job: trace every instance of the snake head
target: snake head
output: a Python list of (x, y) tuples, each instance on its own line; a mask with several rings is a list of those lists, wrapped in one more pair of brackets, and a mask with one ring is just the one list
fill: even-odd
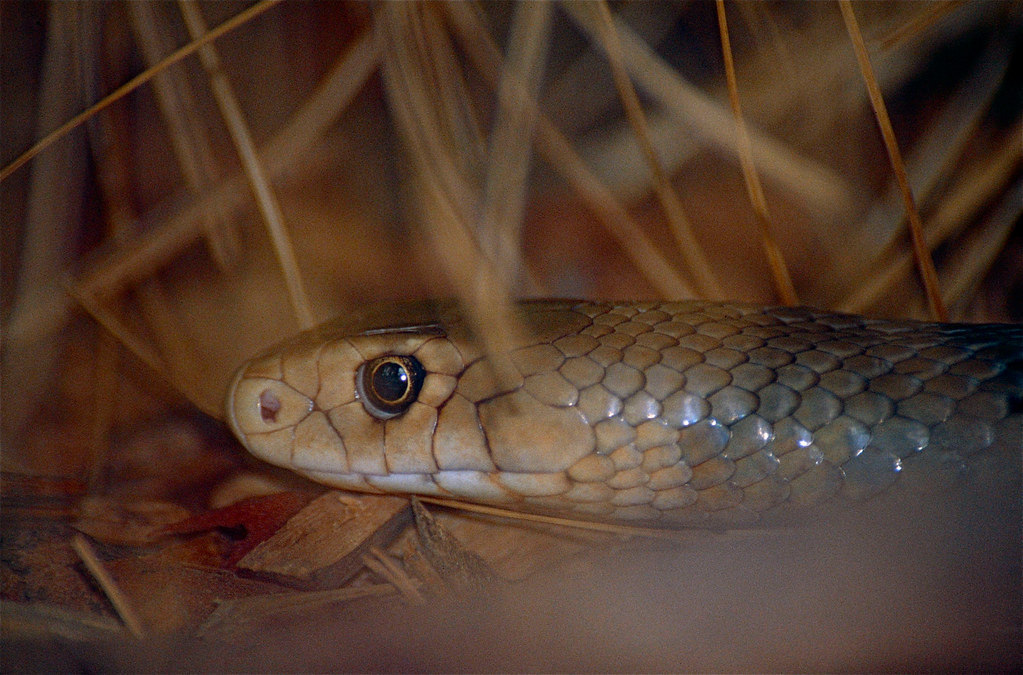
[(227, 394), (226, 411), (230, 428), (254, 456), (273, 464), (294, 470), (337, 487), (370, 491), (381, 491), (366, 481), (366, 477), (427, 475), (438, 470), (431, 448), (440, 409), (451, 397), (464, 366), (463, 354), (435, 325), (365, 331), (357, 335), (323, 340), (297, 339), (243, 365), (237, 372)]

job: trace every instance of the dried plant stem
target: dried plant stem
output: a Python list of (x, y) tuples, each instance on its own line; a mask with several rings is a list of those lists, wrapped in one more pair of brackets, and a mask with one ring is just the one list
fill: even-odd
[[(88, 172), (84, 135), (76, 135), (39, 158), (28, 174), (24, 216), (17, 256), (4, 259), (4, 264), (17, 264), (9, 307), (5, 298), (1, 343), (0, 375), (3, 391), (3, 434), (17, 434), (26, 428), (31, 412), (47, 392), (48, 381), (60, 353), (60, 337), (53, 331), (41, 331), (26, 339), (17, 339), (15, 328), (33, 321), (53, 298), (66, 298), (53, 282), (72, 261), (72, 246), (56, 244), (75, 241), (78, 223), (81, 219)], [(90, 21), (95, 5), (87, 3), (57, 3), (48, 5), (45, 54), (40, 68), (34, 125), (41, 129), (51, 128), (79, 109), (86, 95), (76, 84), (81, 76), (77, 55), (96, 49), (98, 21)], [(14, 204), (0, 203), (0, 208), (13, 212)], [(6, 216), (2, 227), (9, 226)]]
[[(1006, 185), (1023, 156), (1023, 149), (1019, 144), (1004, 143), (998, 151), (968, 169), (960, 171), (961, 175), (940, 206), (932, 215), (926, 237), (928, 248), (932, 249), (961, 234), (965, 227), (989, 201), (992, 194)], [(877, 271), (863, 279), (850, 294), (835, 307), (840, 311), (865, 312), (869, 310), (882, 298), (895, 291), (912, 272), (913, 260), (910, 253), (891, 244), (878, 258)], [(951, 280), (951, 287), (961, 287), (964, 279), (973, 276), (968, 269), (961, 269)], [(1018, 122), (1006, 135), (1011, 138), (1019, 138), (1023, 133), (1023, 122)], [(950, 287), (948, 297), (953, 298)], [(993, 190), (992, 185), (999, 186)]]
[[(692, 297), (693, 291), (678, 274), (653, 243), (631, 218), (625, 209), (587, 167), (570, 142), (546, 117), (538, 112), (536, 142), (538, 151), (553, 168), (557, 170), (582, 198), (603, 226), (618, 242), (637, 267), (662, 296), (670, 298)], [(470, 6), (460, 3), (442, 5), (470, 60), (493, 88), (498, 88), (504, 60), (483, 24)], [(521, 94), (530, 107), (535, 108), (536, 102)]]
[(363, 564), (386, 581), (390, 583), (412, 604), (421, 605), (425, 604), (425, 600), (415, 585), (413, 581), (404, 570), (400, 568), (386, 552), (375, 546), (371, 546), (368, 553), (362, 556)]
[[(212, 151), (210, 138), (198, 115), (198, 107), (184, 68), (173, 68), (156, 76), (153, 81), (153, 88), (162, 118), (168, 126), (169, 135), (178, 165), (187, 188), (196, 196), (200, 195), (214, 183), (217, 173), (217, 163)], [(136, 40), (149, 64), (158, 63), (161, 57), (173, 49), (164, 6), (156, 3), (134, 2), (127, 5), (128, 14)], [(201, 223), (209, 249), (216, 264), (225, 271), (240, 252), (240, 239), (226, 209), (220, 208), (220, 204), (212, 203), (203, 209)]]
[[(686, 129), (690, 129), (703, 145), (731, 154), (735, 147), (734, 119), (730, 113), (704, 92), (686, 81), (672, 66), (667, 63), (639, 36), (619, 19), (614, 20), (622, 48), (625, 65), (639, 87)], [(766, 177), (800, 199), (805, 206), (815, 213), (832, 216), (850, 212), (853, 207), (850, 187), (847, 181), (825, 165), (797, 154), (787, 145), (754, 128), (751, 133), (757, 152), (758, 166)], [(597, 22), (585, 8), (585, 3), (563, 2), (562, 6), (570, 18), (594, 40), (598, 32)]]
[[(104, 296), (116, 292), (147, 277), (156, 269), (168, 263), (199, 236), (201, 216), (211, 204), (220, 204), (225, 211), (233, 212), (248, 208), (249, 193), (245, 188), (244, 176), (236, 174), (218, 183), (196, 201), (187, 193), (144, 216), (138, 228), (142, 233), (123, 246), (111, 251), (103, 251), (85, 265), (78, 279), (82, 291)], [(371, 35), (367, 32), (358, 38), (346, 53), (340, 57), (315, 93), (259, 153), (265, 160), (266, 167), (272, 176), (282, 174), (300, 157), (304, 155), (326, 127), (342, 113), (379, 64), (378, 52)]]
[(76, 287), (70, 281), (66, 281), (64, 287), (67, 294), (76, 301), (108, 332), (153, 371), (164, 378), (176, 391), (180, 392), (202, 411), (213, 417), (219, 417), (221, 413), (218, 408), (219, 402), (204, 400), (188, 388), (187, 384), (176, 378), (173, 372), (153, 349), (144, 341), (135, 335), (123, 322), (102, 306), (98, 299)]
[(851, 4), (849, 0), (839, 0), (839, 4), (871, 102), (905, 205), (914, 255), (932, 316), (941, 321), (948, 321), (948, 313), (941, 296), (937, 274), (923, 232), (923, 226), (915, 202), (898, 145), (876, 77)]
[(89, 467), (88, 484), (89, 492), (93, 494), (100, 493), (103, 470), (106, 466), (107, 457), (110, 446), (110, 434), (117, 402), (118, 384), (120, 364), (120, 346), (108, 331), (100, 329), (97, 336), (93, 386), (94, 402), (89, 438)]
[(120, 589), (96, 555), (92, 547), (82, 534), (77, 534), (72, 537), (71, 545), (113, 606), (127, 629), (136, 638), (141, 639), (145, 636), (141, 623), (128, 598)]
[(691, 222), (688, 218), (652, 143), (646, 118), (637, 94), (625, 67), (621, 45), (611, 12), (605, 0), (601, 0), (595, 4), (601, 19), (599, 23), (603, 47), (611, 65), (613, 78), (627, 116), (641, 150), (647, 162), (655, 193), (666, 216), (698, 293), (707, 298), (723, 298), (723, 292), (713, 272), (712, 267), (694, 233)]
[(754, 210), (760, 230), (761, 240), (776, 292), (781, 301), (789, 305), (795, 305), (798, 300), (789, 271), (775, 237), (765, 198), (753, 157), (751, 140), (742, 114), (727, 24), (724, 0), (717, 0), (716, 7), (729, 97), (735, 123), (736, 137), (738, 153), (749, 198)]
[(678, 530), (669, 530), (619, 525), (543, 515), (530, 513), (512, 511), (496, 507), (439, 498), (417, 495), (420, 501), (457, 510), (502, 517), (514, 520), (528, 521), (568, 527), (591, 531), (604, 532), (619, 535), (634, 536), (677, 541), (686, 539), (686, 532)]
[[(907, 173), (916, 201), (925, 212), (937, 207), (930, 217), (926, 238), (931, 249), (948, 236), (939, 221), (939, 213), (944, 210), (950, 193), (947, 186), (951, 181), (964, 185), (963, 177), (974, 171), (970, 158), (971, 139), (975, 137), (1008, 71), (1013, 47), (1010, 39), (999, 38), (992, 41), (958, 90), (935, 111), (907, 158)], [(877, 199), (859, 219), (860, 227), (840, 244), (858, 256), (837, 255), (836, 248), (831, 251), (832, 266), (830, 274), (810, 281), (807, 295), (829, 298), (826, 305), (845, 311), (868, 312), (880, 298), (876, 293), (889, 293), (906, 281), (901, 262), (906, 259), (911, 274), (913, 269), (912, 252), (904, 246), (906, 211), (897, 185), (890, 185), (885, 194)], [(992, 167), (1000, 164), (1007, 151), (1018, 156), (1022, 148), (1011, 143), (984, 163)], [(841, 294), (831, 297), (823, 288), (836, 279), (843, 279)], [(963, 271), (945, 265), (945, 272), (951, 275), (945, 283), (954, 285)], [(965, 214), (956, 227), (965, 228), (971, 223)], [(952, 297), (947, 288), (943, 296), (950, 305)], [(996, 180), (991, 188), (993, 193), (1003, 183)], [(899, 272), (892, 269), (897, 260)]]
[(482, 247), (502, 277), (514, 282), (526, 270), (531, 292), (539, 284), (524, 267), (521, 257), (521, 230), (530, 170), (536, 110), (525, 104), (522, 96), (516, 95), (521, 91), (527, 92), (531, 99), (535, 99), (542, 83), (554, 5), (545, 2), (531, 3), (516, 4), (509, 40), (507, 63), (497, 95), (498, 108), (490, 140), (479, 230)]
[[(218, 53), (213, 45), (207, 44), (199, 48), (200, 59), (210, 79), (210, 86), (232, 138), (271, 239), (276, 256), (283, 272), (291, 306), (297, 317), (302, 330), (310, 328), (315, 324), (290, 238), (287, 232), (277, 198), (270, 186), (266, 171), (257, 153), (254, 141), (233, 90), (222, 67)], [(179, 6), (192, 39), (198, 40), (206, 33), (206, 25), (194, 0), (179, 0)]]
[[(472, 178), (472, 156), (476, 150), (473, 113), (448, 99), (459, 95), (463, 83), (445, 81), (459, 78), (455, 67), (441, 67), (453, 58), (449, 45), (440, 32), (441, 26), (431, 7), (407, 3), (385, 3), (377, 10), (375, 30), (382, 46), (384, 80), (395, 120), (415, 169), (414, 177), (421, 197), (420, 203), (425, 215), (423, 228), (429, 239), (434, 255), (452, 285), (486, 353), (497, 354), (507, 352), (523, 332), (514, 314), (510, 289), (481, 248), (481, 243), (472, 228), (474, 209), (478, 201)], [(501, 361), (494, 361), (497, 381), (508, 382), (514, 375), (500, 366)]]
[(964, 4), (965, 0), (947, 0), (943, 2), (926, 3), (917, 15), (880, 39), (880, 47), (881, 51), (887, 51), (919, 35), (936, 22)]
[[(235, 174), (219, 182), (197, 197), (184, 191), (141, 217), (131, 240), (123, 242), (108, 242), (83, 262), (76, 284), (79, 294), (93, 297), (108, 297), (149, 277), (156, 270), (168, 264), (202, 234), (201, 222), (204, 214), (214, 207), (229, 216), (250, 207), (251, 198), (243, 174)], [(370, 31), (365, 31), (338, 59), (314, 93), (260, 152), (272, 177), (281, 175), (301, 158), (308, 162), (309, 149), (321, 135), (324, 129), (342, 114), (379, 64), (378, 51)], [(38, 288), (38, 299), (26, 304), (23, 311), (12, 314), (6, 327), (9, 344), (36, 343), (62, 326), (73, 303), (67, 294), (62, 292), (62, 281), (54, 281), (51, 272)]]
[(9, 164), (0, 170), (0, 183), (45, 149), (103, 109), (122, 98), (170, 66), (189, 56), (205, 45), (242, 25), (271, 8), (283, 0), (263, 0), (221, 24), (201, 38), (179, 49), (154, 66), (141, 73), (96, 103), (72, 118), (47, 135)]

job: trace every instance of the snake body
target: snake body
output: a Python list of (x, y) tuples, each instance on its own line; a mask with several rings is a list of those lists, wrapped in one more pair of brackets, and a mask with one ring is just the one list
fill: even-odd
[(745, 525), (821, 508), (826, 503), (855, 503), (902, 484), (937, 492), (980, 481), (999, 490), (1019, 490), (1023, 452), (1023, 326), (1006, 324), (950, 324), (880, 320), (808, 309), (697, 301), (612, 303), (534, 300), (517, 306), (525, 335), (507, 352), (485, 355), (452, 304), (413, 303), (310, 331), (240, 368), (227, 397), (227, 413), (233, 431), (254, 455), (328, 485), (360, 491), (432, 495), (570, 517), (671, 527)]

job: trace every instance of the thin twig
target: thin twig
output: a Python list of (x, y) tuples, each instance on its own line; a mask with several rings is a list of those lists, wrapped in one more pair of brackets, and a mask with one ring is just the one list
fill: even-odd
[(871, 102), (905, 205), (915, 259), (932, 316), (941, 321), (948, 321), (948, 313), (941, 296), (938, 278), (923, 231), (923, 226), (915, 202), (898, 145), (876, 77), (853, 9), (849, 0), (839, 0), (839, 4)]
[[(266, 170), (257, 153), (254, 141), (238, 101), (223, 69), (218, 53), (213, 45), (204, 45), (199, 50), (200, 60), (209, 77), (211, 89), (232, 138), (271, 239), (276, 256), (283, 272), (291, 306), (303, 330), (311, 328), (314, 324), (314, 320), (292, 245), (276, 195), (270, 186)], [(194, 0), (179, 0), (179, 7), (191, 37), (197, 41), (206, 31), (206, 24)]]
[(512, 511), (497, 507), (419, 495), (418, 499), (423, 502), (458, 510), (502, 517), (516, 520), (536, 522), (619, 535), (632, 536), (679, 541), (687, 538), (683, 531), (620, 525), (558, 517), (532, 513)]
[[(535, 141), (538, 151), (553, 168), (558, 171), (580, 196), (602, 225), (619, 243), (624, 251), (633, 261), (636, 267), (663, 297), (670, 298), (692, 297), (693, 293), (689, 284), (683, 280), (657, 247), (635, 222), (606, 186), (593, 174), (565, 136), (546, 116), (538, 113)], [(493, 88), (497, 88), (504, 61), (480, 19), (468, 4), (450, 3), (442, 5), (470, 60)], [(523, 95), (526, 105), (536, 108), (536, 103)]]
[(368, 553), (362, 556), (363, 564), (383, 579), (394, 585), (409, 602), (418, 605), (425, 605), (425, 600), (407, 573), (397, 565), (388, 554), (376, 546), (371, 546)]
[(92, 547), (82, 534), (75, 534), (71, 540), (71, 545), (113, 606), (127, 629), (135, 638), (142, 639), (144, 635), (141, 622), (126, 595), (122, 592), (95, 553)]
[(761, 235), (761, 240), (770, 270), (775, 289), (781, 301), (789, 305), (795, 305), (798, 301), (788, 268), (774, 234), (765, 198), (753, 157), (752, 145), (747, 127), (742, 114), (723, 0), (716, 0), (717, 14), (729, 97), (735, 124), (738, 153), (749, 198), (755, 212)]
[(625, 66), (621, 45), (613, 17), (606, 1), (602, 0), (595, 5), (601, 18), (600, 35), (611, 66), (613, 78), (628, 119), (647, 163), (655, 192), (698, 291), (705, 298), (723, 298), (723, 292), (688, 217), (651, 140), (646, 117)]
[(133, 78), (110, 94), (77, 115), (47, 135), (0, 171), (0, 183), (45, 149), (97, 113), (125, 96), (170, 66), (189, 56), (205, 45), (242, 25), (271, 8), (283, 0), (264, 0), (221, 24), (201, 38), (177, 50), (159, 63)]

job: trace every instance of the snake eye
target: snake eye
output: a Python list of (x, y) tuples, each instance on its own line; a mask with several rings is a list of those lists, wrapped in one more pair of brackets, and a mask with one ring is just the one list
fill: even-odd
[(412, 356), (398, 355), (387, 355), (362, 363), (356, 374), (356, 390), (366, 410), (375, 417), (382, 420), (393, 418), (403, 413), (415, 401), (422, 386), (425, 375), (425, 371), (419, 361)]

